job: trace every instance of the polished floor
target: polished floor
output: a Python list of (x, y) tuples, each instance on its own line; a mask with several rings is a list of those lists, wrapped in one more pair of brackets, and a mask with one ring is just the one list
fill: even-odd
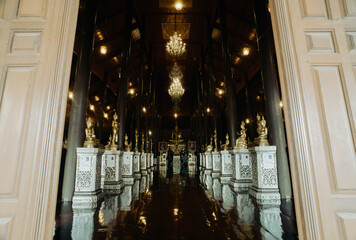
[(55, 225), (54, 239), (74, 239), (78, 240), (93, 239), (111, 239), (115, 240), (124, 239), (264, 239), (298, 239), (293, 206), (293, 201), (284, 202), (280, 205), (259, 205), (245, 193), (234, 194), (228, 185), (221, 184), (218, 179), (214, 179), (211, 187), (205, 188), (201, 185), (194, 167), (179, 173), (163, 169), (156, 173), (145, 176), (135, 181), (134, 185), (125, 187), (120, 195), (106, 195), (97, 208), (92, 210), (73, 210), (70, 204), (58, 204)]

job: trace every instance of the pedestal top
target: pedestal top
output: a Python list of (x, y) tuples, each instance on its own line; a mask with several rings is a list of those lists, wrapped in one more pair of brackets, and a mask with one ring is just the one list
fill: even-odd
[(120, 150), (114, 150), (106, 149), (104, 153), (104, 154), (113, 155), (119, 154), (118, 155), (122, 154), (122, 151)]
[(104, 153), (104, 149), (98, 148), (90, 148), (78, 147), (77, 150), (77, 154), (91, 154)]
[(240, 153), (249, 153), (250, 152), (249, 149), (233, 149), (233, 151), (232, 149), (233, 153), (237, 154)]
[(230, 154), (234, 151), (230, 150), (221, 150), (220, 153), (223, 154)]
[(254, 147), (250, 147), (249, 150), (261, 152), (269, 152), (276, 151), (276, 146), (252, 146)]

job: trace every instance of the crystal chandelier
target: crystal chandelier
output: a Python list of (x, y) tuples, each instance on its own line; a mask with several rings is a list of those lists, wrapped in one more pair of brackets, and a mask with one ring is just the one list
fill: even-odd
[(168, 91), (173, 103), (176, 105), (179, 103), (181, 98), (185, 91), (182, 86), (181, 81), (180, 83), (181, 78), (182, 80), (183, 74), (176, 62), (175, 62), (173, 67), (172, 68), (170, 73), (169, 76), (172, 80), (173, 81)]
[(186, 44), (182, 42), (181, 34), (179, 34), (175, 31), (173, 36), (170, 37), (170, 41), (167, 43), (166, 48), (168, 54), (175, 58), (178, 57), (180, 57), (186, 50)]

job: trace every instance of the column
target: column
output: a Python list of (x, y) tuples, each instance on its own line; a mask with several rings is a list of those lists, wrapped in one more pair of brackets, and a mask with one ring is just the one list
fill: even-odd
[(274, 53), (272, 29), (266, 1), (254, 0), (255, 16), (257, 27), (257, 35), (262, 74), (263, 83), (266, 99), (267, 121), (269, 125), (269, 130), (270, 144), (277, 146), (277, 162), (279, 186), (282, 199), (283, 198), (291, 198), (292, 196), (291, 183), (289, 165), (289, 161), (286, 148), (287, 147), (282, 112), (282, 110), (279, 105), (280, 101), (280, 93), (277, 72), (276, 73), (277, 68), (273, 59)]
[(132, 0), (127, 0), (127, 6), (125, 20), (125, 29), (123, 49), (122, 54), (121, 77), (120, 81), (118, 97), (117, 102), (117, 111), (118, 113), (120, 126), (118, 136), (119, 140), (118, 141), (119, 149), (123, 149), (125, 129), (126, 112), (127, 90), (129, 72), (129, 64), (131, 48), (131, 36), (132, 14)]
[(83, 22), (85, 23), (82, 27), (80, 35), (80, 48), (78, 54), (77, 66), (74, 83), (73, 96), (69, 123), (67, 153), (65, 163), (63, 184), (62, 193), (62, 201), (72, 201), (72, 197), (74, 192), (76, 157), (76, 151), (77, 147), (82, 147), (85, 136), (85, 124), (88, 96), (88, 90), (91, 68), (91, 62), (94, 40), (95, 25), (97, 5), (97, 0), (92, 1), (85, 1), (85, 13)]
[(230, 138), (230, 145), (232, 148), (236, 140), (237, 124), (237, 113), (235, 93), (235, 88), (232, 82), (231, 66), (230, 59), (230, 50), (228, 44), (228, 39), (227, 24), (225, 6), (225, 0), (219, 0), (219, 5), (221, 25), (222, 47), (222, 52), (224, 61), (225, 73), (225, 79), (227, 99), (228, 115), (227, 124), (228, 122), (228, 130)]

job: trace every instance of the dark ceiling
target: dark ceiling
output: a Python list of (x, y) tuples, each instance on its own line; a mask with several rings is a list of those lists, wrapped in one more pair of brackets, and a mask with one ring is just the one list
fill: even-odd
[[(129, 88), (138, 88), (140, 61), (144, 60), (144, 105), (150, 108), (153, 99), (148, 97), (149, 87), (156, 96), (157, 112), (162, 118), (164, 123), (163, 128), (171, 128), (174, 123), (173, 112), (173, 105), (168, 94), (168, 89), (171, 82), (168, 75), (174, 61), (166, 54), (165, 47), (168, 40), (164, 38), (164, 33), (169, 32), (176, 21), (176, 29), (188, 38), (183, 40), (186, 44), (187, 53), (176, 61), (185, 73), (182, 82), (185, 91), (180, 106), (179, 119), (181, 127), (186, 129), (190, 128), (190, 120), (192, 115), (196, 113), (197, 101), (197, 83), (200, 73), (209, 77), (208, 37), (212, 36), (212, 50), (214, 83), (214, 89), (224, 89), (224, 80), (225, 68), (223, 59), (221, 41), (222, 41), (219, 5), (219, 0), (182, 0), (183, 8), (180, 12), (174, 8), (175, 0), (133, 0), (132, 37), (129, 73)], [(93, 96), (102, 96), (104, 77), (106, 73), (109, 77), (108, 86), (109, 90), (107, 103), (114, 109), (121, 75), (122, 54), (125, 29), (125, 15), (127, 11), (127, 2), (123, 0), (99, 0), (96, 24), (96, 30), (92, 70), (96, 77), (96, 82), (92, 79), (89, 101), (95, 103)], [(257, 73), (260, 67), (257, 51), (256, 32), (252, 1), (238, 0), (225, 0), (225, 9), (227, 24), (228, 42), (230, 50), (231, 69), (236, 96), (248, 81)], [(79, 35), (82, 24), (83, 4), (81, 3), (78, 20), (77, 34), (74, 50), (75, 54), (79, 47)], [(134, 113), (137, 106), (137, 94), (129, 95), (128, 104), (128, 112)], [(225, 108), (225, 93), (216, 95), (217, 105), (217, 112), (223, 112)], [(242, 50), (245, 46), (251, 50), (248, 56), (243, 55)], [(99, 52), (102, 45), (107, 47), (108, 52), (104, 55)], [(154, 80), (151, 86), (149, 82), (151, 73)], [(206, 76), (203, 83), (208, 81)]]

